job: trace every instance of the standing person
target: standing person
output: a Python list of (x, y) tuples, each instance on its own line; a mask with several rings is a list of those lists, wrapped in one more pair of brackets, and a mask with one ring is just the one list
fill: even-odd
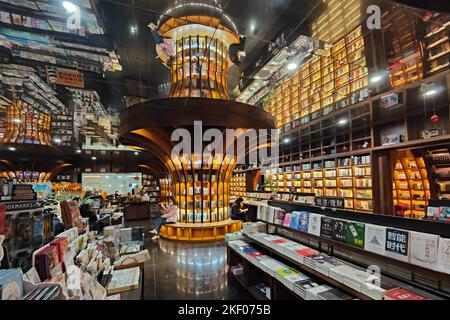
[(245, 221), (247, 220), (246, 211), (247, 213), (248, 209), (243, 209), (243, 205), (244, 199), (241, 197), (240, 197), (232, 204), (231, 209), (231, 219), (234, 220), (240, 220)]
[(178, 207), (175, 203), (174, 197), (170, 197), (169, 200), (169, 205), (167, 206), (163, 205), (165, 204), (160, 204), (161, 210), (162, 215), (155, 221), (155, 229), (149, 233), (154, 234), (152, 240), (156, 240), (160, 238), (159, 234), (162, 226), (171, 223), (176, 223), (178, 219)]

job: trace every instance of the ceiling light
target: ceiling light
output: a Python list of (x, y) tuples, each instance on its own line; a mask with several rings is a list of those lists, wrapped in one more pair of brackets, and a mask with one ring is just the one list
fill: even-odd
[(139, 155), (139, 152), (134, 152), (134, 155), (137, 156)]
[(76, 151), (77, 154), (81, 154), (82, 152), (83, 151), (79, 149), (77, 150)]
[(285, 138), (284, 140), (284, 144), (289, 144), (290, 142), (290, 138)]
[(95, 157), (90, 158), (95, 161), (96, 160), (98, 159), (94, 156)]
[(59, 138), (55, 138), (54, 141), (54, 142), (58, 144), (62, 142), (63, 141)]
[(14, 147), (9, 147), (8, 150), (11, 151), (16, 151), (16, 148)]
[(138, 29), (137, 30), (137, 26), (131, 26), (130, 31), (132, 34), (136, 34)]
[(292, 63), (288, 64), (287, 68), (290, 70), (294, 70), (298, 68), (298, 67), (297, 63)]
[(343, 126), (347, 124), (348, 122), (348, 120), (346, 119), (341, 119), (338, 121), (338, 125)]
[(21, 119), (15, 118), (13, 120), (14, 123), (19, 124), (22, 122)]
[(377, 75), (373, 76), (370, 80), (371, 83), (377, 83), (379, 82), (384, 78), (380, 75)]
[(256, 27), (255, 23), (251, 23), (250, 28), (251, 32), (254, 32), (256, 28)]
[(432, 96), (436, 94), (437, 94), (438, 91), (435, 89), (431, 89), (427, 91), (422, 95), (427, 96)]
[(69, 1), (63, 1), (62, 6), (63, 4), (63, 6), (66, 10), (68, 13), (72, 13), (77, 11), (79, 10), (78, 6), (77, 6), (71, 2)]

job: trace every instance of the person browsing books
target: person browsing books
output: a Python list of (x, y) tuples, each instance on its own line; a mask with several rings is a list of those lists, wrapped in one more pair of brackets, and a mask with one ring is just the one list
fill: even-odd
[(248, 210), (249, 209), (244, 209), (243, 206), (244, 199), (241, 197), (240, 197), (232, 204), (231, 209), (231, 219), (234, 220), (240, 220), (245, 221), (247, 220), (247, 216), (246, 214)]
[(161, 210), (162, 215), (155, 221), (155, 228), (150, 233), (154, 235), (152, 239), (152, 240), (156, 240), (159, 239), (160, 230), (162, 226), (168, 224), (172, 223), (176, 223), (178, 219), (178, 207), (175, 203), (174, 197), (170, 197), (169, 200), (168, 207), (164, 204), (160, 204)]

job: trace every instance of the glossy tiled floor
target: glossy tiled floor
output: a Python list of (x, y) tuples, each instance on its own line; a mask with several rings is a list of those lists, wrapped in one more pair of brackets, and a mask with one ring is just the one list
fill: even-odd
[[(227, 276), (226, 246), (224, 242), (194, 243), (175, 242), (166, 240), (152, 241), (148, 233), (151, 223), (143, 221), (128, 223), (128, 226), (143, 226), (146, 231), (146, 238), (145, 247), (150, 251), (151, 259), (146, 265), (144, 272), (144, 285), (145, 289), (144, 296), (145, 300), (249, 300), (253, 298), (235, 281)], [(122, 295), (122, 299), (141, 299), (138, 291)]]

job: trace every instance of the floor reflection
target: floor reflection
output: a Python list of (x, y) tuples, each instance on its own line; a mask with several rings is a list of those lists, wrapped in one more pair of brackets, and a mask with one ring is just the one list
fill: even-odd
[(227, 285), (226, 248), (218, 243), (202, 244), (187, 244), (164, 240), (160, 240), (159, 245), (162, 252), (173, 257), (176, 269), (176, 287), (179, 292), (190, 295), (195, 295), (197, 299), (210, 298), (216, 295), (219, 298)]

